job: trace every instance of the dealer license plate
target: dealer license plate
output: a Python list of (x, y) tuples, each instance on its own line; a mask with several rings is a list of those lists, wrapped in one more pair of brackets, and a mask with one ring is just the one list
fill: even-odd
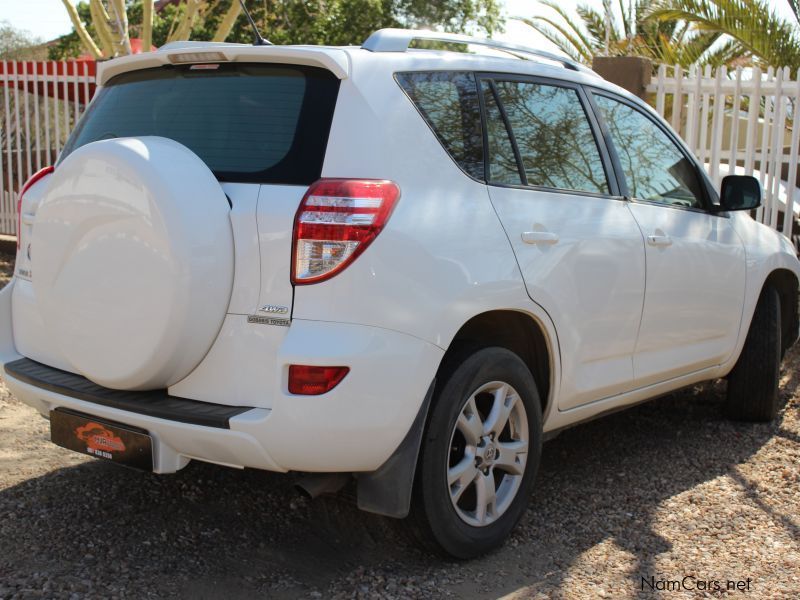
[(147, 431), (59, 408), (50, 412), (51, 441), (59, 446), (95, 457), (138, 469), (153, 470), (152, 439)]

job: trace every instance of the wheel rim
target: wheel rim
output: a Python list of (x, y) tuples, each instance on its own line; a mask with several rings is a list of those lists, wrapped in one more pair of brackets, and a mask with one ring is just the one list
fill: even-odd
[(469, 525), (479, 527), (491, 524), (506, 512), (516, 496), (522, 482), (526, 466), (529, 441), (528, 421), (523, 401), (514, 388), (506, 382), (494, 381), (485, 384), (476, 390), (464, 403), (450, 437), (450, 449), (446, 466), (447, 487), (451, 502), (459, 517)]

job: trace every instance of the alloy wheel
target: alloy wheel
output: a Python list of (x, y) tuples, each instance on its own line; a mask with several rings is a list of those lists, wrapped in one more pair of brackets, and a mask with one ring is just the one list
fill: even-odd
[(509, 508), (519, 490), (525, 471), (529, 441), (528, 420), (523, 401), (512, 386), (502, 381), (493, 381), (483, 385), (465, 401), (451, 434), (449, 455), (446, 467), (448, 491), (453, 507), (460, 518), (470, 526), (481, 527), (493, 523)]

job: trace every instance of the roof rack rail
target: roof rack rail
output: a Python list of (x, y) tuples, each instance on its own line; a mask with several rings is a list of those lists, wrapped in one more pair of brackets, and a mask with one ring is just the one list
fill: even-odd
[(428, 30), (418, 30), (391, 28), (386, 28), (376, 31), (362, 44), (361, 48), (374, 52), (406, 52), (411, 44), (415, 39), (485, 46), (515, 55), (522, 54), (544, 59), (558, 63), (564, 67), (575, 71), (598, 76), (593, 70), (575, 61), (549, 52), (514, 44), (483, 38), (478, 38), (466, 35), (440, 32)]

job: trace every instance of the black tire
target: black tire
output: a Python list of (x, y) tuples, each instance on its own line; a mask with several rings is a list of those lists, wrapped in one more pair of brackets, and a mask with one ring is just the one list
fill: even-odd
[[(417, 540), (430, 550), (437, 551), (459, 559), (467, 559), (481, 555), (501, 545), (523, 514), (528, 502), (541, 457), (542, 435), (541, 405), (535, 382), (528, 368), (517, 355), (504, 348), (491, 347), (475, 351), (459, 364), (452, 365), (448, 373), (441, 373), (422, 443), (415, 481), (410, 515), (406, 521)], [(507, 508), (496, 516), (494, 521), (482, 526), (470, 525), (458, 515), (450, 496), (451, 489), (447, 481), (447, 468), (455, 450), (451, 446), (457, 421), (468, 400), (484, 385), (497, 381), (509, 384), (521, 399), (527, 421), (528, 440), (527, 459), (516, 494), (508, 494)], [(505, 472), (492, 468), (483, 472), (500, 479), (498, 493), (505, 480)], [(507, 436), (510, 429), (504, 429), (497, 437)], [(487, 419), (481, 414), (482, 422)]]
[(778, 389), (781, 358), (781, 311), (779, 294), (774, 288), (768, 287), (763, 290), (756, 307), (742, 352), (734, 368), (728, 376), (727, 398), (725, 408), (726, 415), (731, 419), (744, 421), (765, 422), (773, 420), (777, 415), (779, 407)]

